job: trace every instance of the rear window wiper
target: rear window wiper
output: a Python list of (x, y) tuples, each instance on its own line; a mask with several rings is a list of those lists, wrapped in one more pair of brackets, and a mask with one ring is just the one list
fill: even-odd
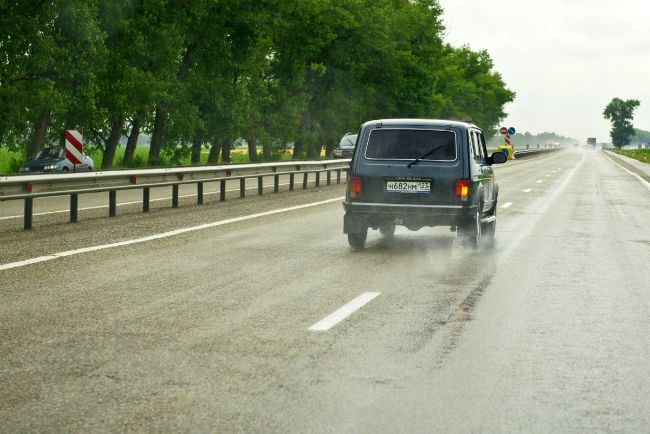
[(413, 165), (418, 163), (421, 160), (430, 155), (434, 153), (444, 145), (440, 145), (428, 151), (424, 154), (420, 156), (414, 160), (410, 162), (407, 166), (409, 168)]

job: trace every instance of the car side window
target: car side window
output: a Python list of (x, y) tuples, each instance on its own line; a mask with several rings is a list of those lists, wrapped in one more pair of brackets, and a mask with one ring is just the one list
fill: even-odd
[(472, 159), (476, 160), (477, 150), (475, 142), (475, 139), (472, 131), (468, 131), (469, 147)]
[(483, 150), (483, 147), (479, 139), (479, 134), (475, 131), (471, 131), (470, 134), (472, 145), (473, 152), (475, 161), (479, 164), (485, 164), (485, 154)]
[(487, 159), (488, 154), (487, 150), (484, 136), (482, 132), (477, 132), (477, 137), (479, 140), (479, 146), (484, 156), (484, 161), (488, 160)]

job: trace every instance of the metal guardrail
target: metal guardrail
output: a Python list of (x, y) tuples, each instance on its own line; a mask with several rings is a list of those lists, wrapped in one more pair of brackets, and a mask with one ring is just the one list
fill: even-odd
[[(560, 147), (530, 147), (528, 148), (523, 147), (519, 148), (514, 148), (514, 154), (515, 158), (519, 157), (521, 158), (538, 154), (557, 151), (564, 149)], [(492, 155), (491, 154), (498, 151), (498, 149), (488, 149), (488, 154)]]
[(325, 172), (327, 186), (332, 183), (332, 172), (336, 172), (336, 183), (341, 183), (341, 173), (349, 170), (350, 159), (338, 160), (276, 162), (271, 163), (169, 168), (156, 169), (123, 170), (100, 172), (4, 176), (0, 178), (0, 201), (13, 200), (24, 200), (24, 230), (32, 229), (33, 198), (70, 195), (70, 222), (76, 222), (78, 215), (78, 195), (86, 193), (108, 192), (109, 218), (116, 215), (116, 192), (120, 190), (143, 189), (142, 212), (149, 212), (150, 188), (172, 186), (172, 208), (178, 207), (178, 194), (179, 184), (197, 184), (197, 204), (203, 204), (203, 183), (208, 182), (220, 182), (220, 201), (226, 201), (226, 180), (240, 180), (240, 198), (245, 197), (246, 179), (257, 178), (258, 195), (263, 195), (264, 191), (263, 178), (272, 176), (274, 180), (274, 193), (279, 192), (279, 176), (289, 174), (289, 191), (294, 189), (295, 175), (303, 174), (302, 188), (306, 190), (309, 174), (315, 174), (315, 185), (320, 186), (320, 174)]
[[(197, 184), (197, 204), (203, 204), (203, 183), (208, 182), (220, 182), (219, 201), (226, 201), (226, 180), (240, 180), (240, 197), (245, 198), (246, 180), (250, 178), (257, 178), (258, 195), (264, 195), (263, 181), (264, 177), (274, 177), (274, 192), (279, 192), (279, 175), (289, 175), (289, 191), (294, 189), (295, 175), (303, 174), (302, 188), (306, 189), (310, 172), (315, 175), (315, 185), (320, 186), (320, 174), (326, 172), (327, 185), (331, 184), (332, 171), (336, 171), (336, 183), (341, 183), (341, 172), (349, 170), (350, 159), (278, 162), (272, 163), (164, 168), (160, 169), (119, 170), (102, 172), (68, 173), (6, 176), (0, 177), (0, 201), (15, 200), (24, 200), (24, 230), (32, 229), (33, 205), (33, 198), (70, 195), (70, 222), (76, 222), (78, 218), (78, 194), (108, 192), (108, 215), (113, 218), (116, 214), (116, 192), (120, 190), (143, 189), (142, 209), (145, 213), (149, 211), (150, 188), (172, 186), (172, 208), (178, 208), (179, 186), (183, 184)], [(515, 157), (558, 150), (561, 148), (535, 148), (515, 150)]]
[(515, 157), (520, 156), (549, 152), (558, 151), (564, 148), (551, 146), (549, 145), (545, 145), (542, 147), (538, 145), (534, 147), (532, 146), (526, 145), (526, 147), (518, 147), (514, 149), (514, 153)]

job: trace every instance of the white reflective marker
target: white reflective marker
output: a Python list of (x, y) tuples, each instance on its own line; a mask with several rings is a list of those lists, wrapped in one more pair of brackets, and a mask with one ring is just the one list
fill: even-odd
[(511, 202), (507, 202), (503, 204), (502, 207), (503, 208), (509, 208), (513, 203)]
[(218, 221), (174, 230), (160, 233), (144, 237), (126, 240), (112, 243), (81, 248), (52, 254), (10, 263), (0, 264), (0, 271), (15, 268), (68, 256), (134, 244), (166, 238), (190, 232), (217, 227), (224, 225), (253, 219), (286, 212), (307, 208), (340, 201), (346, 197), (338, 197), (332, 199), (263, 212)]
[(342, 321), (356, 311), (381, 294), (377, 292), (365, 292), (336, 311), (310, 327), (309, 330), (314, 331), (325, 331), (330, 329)]

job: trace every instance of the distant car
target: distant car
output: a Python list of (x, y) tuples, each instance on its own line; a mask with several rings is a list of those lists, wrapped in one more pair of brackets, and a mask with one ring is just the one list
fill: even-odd
[(354, 152), (356, 142), (357, 138), (357, 134), (346, 133), (341, 140), (339, 144), (333, 151), (333, 156), (336, 158), (351, 158)]
[(344, 204), (345, 212), (343, 229), (353, 250), (364, 249), (368, 228), (379, 229), (384, 236), (392, 237), (397, 224), (414, 231), (426, 226), (450, 226), (465, 243), (478, 248), (483, 235), (491, 238), (495, 235), (498, 192), (492, 165), (507, 162), (504, 152), (487, 153), (483, 132), (476, 126), (470, 123), (441, 120), (411, 119), (388, 119), (367, 122), (362, 126), (350, 167), (348, 189)]
[(32, 173), (55, 172), (82, 171), (94, 171), (94, 163), (91, 157), (84, 153), (82, 155), (82, 164), (77, 164), (75, 168), (66, 158), (65, 149), (58, 147), (50, 147), (42, 150), (37, 154), (35, 158), (25, 162), (20, 169), (20, 173)]

